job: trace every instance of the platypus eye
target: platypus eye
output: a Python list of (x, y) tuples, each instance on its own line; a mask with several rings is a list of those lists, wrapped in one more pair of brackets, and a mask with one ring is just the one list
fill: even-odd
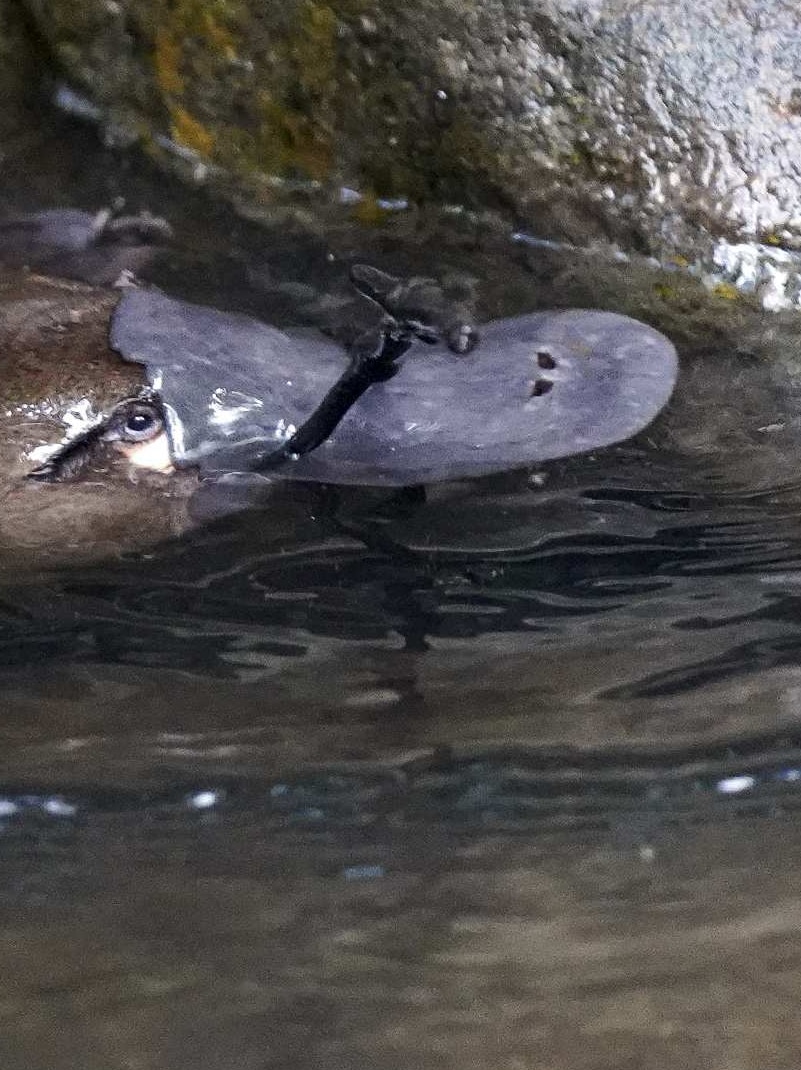
[(130, 442), (140, 442), (149, 440), (161, 432), (163, 425), (161, 415), (155, 407), (146, 403), (133, 402), (129, 405), (120, 429), (120, 440)]

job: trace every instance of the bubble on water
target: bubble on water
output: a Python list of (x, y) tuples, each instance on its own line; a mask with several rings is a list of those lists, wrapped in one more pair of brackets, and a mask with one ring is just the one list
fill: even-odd
[(787, 783), (795, 783), (801, 780), (801, 769), (793, 768), (789, 768), (781, 770), (777, 773), (776, 778)]
[(294, 424), (282, 418), (276, 424), (274, 432), (274, 437), (277, 441), (286, 442), (296, 433), (297, 428)]
[(221, 791), (210, 789), (194, 792), (188, 796), (186, 801), (188, 808), (196, 810), (208, 810), (213, 808), (221, 802), (223, 797)]
[(51, 796), (43, 799), (41, 803), (41, 808), (43, 812), (56, 817), (73, 817), (78, 811), (78, 807), (59, 796)]
[(756, 778), (751, 775), (737, 775), (719, 780), (716, 785), (716, 789), (719, 793), (728, 795), (739, 794), (753, 789), (756, 785)]
[(386, 874), (385, 868), (379, 864), (362, 864), (344, 867), (342, 874), (346, 881), (358, 881), (371, 880), (383, 878)]

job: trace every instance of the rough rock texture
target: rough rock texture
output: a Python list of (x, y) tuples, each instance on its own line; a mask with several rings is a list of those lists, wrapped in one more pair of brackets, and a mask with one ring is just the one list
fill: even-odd
[(140, 136), (155, 153), (179, 156), (199, 178), (216, 165), (246, 190), (251, 203), (270, 199), (281, 180), (358, 185), (364, 217), (380, 214), (379, 198), (394, 197), (487, 205), (508, 209), (541, 232), (581, 241), (604, 236), (645, 249), (682, 248), (706, 233), (798, 247), (801, 240), (801, 10), (794, 0), (708, 0), (428, 0), (386, 5), (369, 0), (25, 0), (69, 79), (101, 106), (109, 130), (119, 137)]

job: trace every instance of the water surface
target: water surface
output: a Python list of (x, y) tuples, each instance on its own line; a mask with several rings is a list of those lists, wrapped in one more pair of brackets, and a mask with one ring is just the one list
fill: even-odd
[[(668, 411), (632, 444), (523, 472), (404, 494), (279, 484), (260, 509), (210, 522), (176, 540), (76, 569), (3, 567), (0, 591), (0, 1064), (5, 1070), (355, 1067), (499, 1070), (798, 1066), (801, 981), (801, 846), (797, 818), (801, 794), (801, 481), (797, 480), (798, 430), (791, 384), (760, 361), (700, 343), (684, 349), (682, 382)], [(83, 143), (60, 187), (43, 158), (55, 150), (52, 129), (34, 157), (43, 177), (6, 195), (16, 208), (57, 201), (88, 206), (122, 191), (178, 218), (179, 246), (158, 281), (185, 296), (258, 311), (276, 321), (313, 324), (346, 303), (343, 281), (350, 258), (373, 258), (396, 270), (455, 270), (475, 275), (488, 314), (514, 313), (543, 299), (518, 248), (427, 234), (392, 242), (355, 231), (263, 238), (220, 212), (226, 239), (182, 240), (179, 199)]]

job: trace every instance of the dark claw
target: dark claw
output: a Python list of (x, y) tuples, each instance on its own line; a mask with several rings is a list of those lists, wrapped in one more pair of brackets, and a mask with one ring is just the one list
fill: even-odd
[(478, 332), (466, 315), (468, 311), (462, 300), (452, 300), (444, 287), (437, 280), (421, 277), (412, 277), (406, 280), (385, 273), (369, 265), (356, 264), (351, 269), (351, 280), (361, 294), (379, 306), (389, 318), (395, 321), (400, 329), (407, 331), (417, 339), (430, 343), (443, 339), (452, 351), (459, 354), (466, 354), (474, 348), (478, 340)]
[(363, 296), (372, 301), (384, 310), (390, 313), (393, 300), (393, 294), (401, 284), (401, 280), (369, 265), (363, 264), (356, 264), (351, 267), (350, 274), (351, 281), (355, 287)]
[(173, 236), (173, 230), (164, 218), (154, 216), (146, 210), (136, 215), (128, 215), (113, 217), (101, 222), (94, 239), (97, 244), (156, 245), (169, 242)]
[(479, 341), (479, 333), (473, 325), (466, 323), (457, 323), (449, 327), (446, 332), (446, 340), (449, 348), (455, 353), (464, 355), (472, 351)]
[(396, 362), (413, 342), (405, 335), (398, 337), (388, 331), (382, 332), (376, 345), (375, 332), (371, 331), (356, 340), (351, 350), (351, 364), (325, 396), (308, 420), (278, 449), (258, 457), (251, 467), (255, 472), (274, 468), (289, 460), (311, 452), (329, 437), (347, 413), (372, 384), (388, 380), (400, 370)]
[(351, 365), (323, 399), (309, 419), (278, 449), (259, 456), (251, 466), (254, 471), (268, 470), (314, 450), (330, 436), (346, 414), (372, 384), (388, 380), (399, 371), (397, 362), (416, 340), (435, 345), (444, 336), (450, 348), (460, 354), (469, 353), (479, 338), (473, 325), (452, 319), (442, 327), (449, 310), (442, 287), (434, 280), (422, 278), (399, 279), (369, 265), (356, 264), (351, 268), (350, 279), (359, 292), (382, 309), (384, 316), (380, 327), (361, 336), (350, 349)]

